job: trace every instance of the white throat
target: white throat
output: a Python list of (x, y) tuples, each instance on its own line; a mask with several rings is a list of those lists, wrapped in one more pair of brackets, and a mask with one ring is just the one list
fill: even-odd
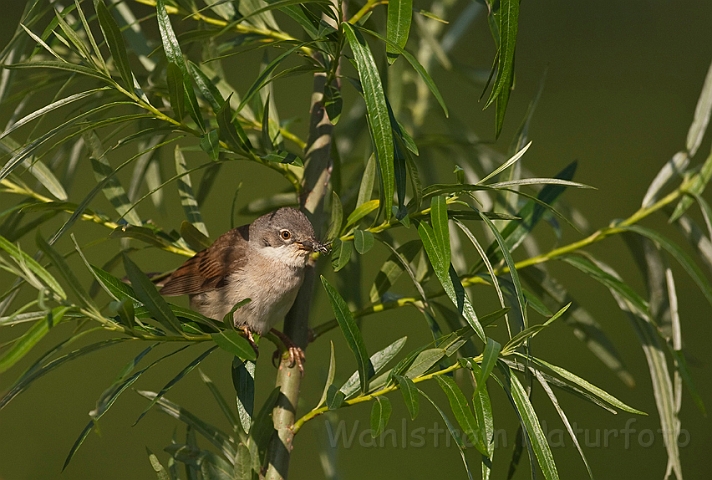
[(259, 254), (273, 262), (280, 263), (291, 268), (300, 269), (305, 267), (308, 259), (308, 253), (294, 244), (289, 245), (282, 245), (277, 247), (269, 246), (260, 247), (256, 249)]

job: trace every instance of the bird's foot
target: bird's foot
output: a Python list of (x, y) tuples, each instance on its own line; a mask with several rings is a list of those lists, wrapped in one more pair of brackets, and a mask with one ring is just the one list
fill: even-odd
[(245, 337), (248, 341), (254, 350), (256, 355), (258, 356), (259, 354), (259, 349), (254, 339), (253, 334), (249, 327), (246, 325), (244, 325), (239, 327), (239, 328), (243, 333)]
[[(304, 351), (299, 347), (295, 345), (291, 339), (283, 333), (275, 329), (271, 329), (270, 332), (280, 339), (284, 346), (289, 356), (289, 367), (291, 368), (297, 366), (302, 376), (304, 373), (303, 363), (306, 361)], [(278, 361), (282, 353), (279, 349), (274, 352), (272, 359), (276, 368), (278, 365)]]

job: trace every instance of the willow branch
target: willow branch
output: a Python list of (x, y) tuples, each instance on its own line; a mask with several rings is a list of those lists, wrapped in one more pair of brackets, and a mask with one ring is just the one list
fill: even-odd
[[(361, 395), (346, 401), (341, 406), (351, 406), (370, 401), (378, 397), (394, 391), (400, 388), (398, 384), (393, 384), (377, 391), (366, 395)], [(463, 367), (459, 362), (455, 362), (453, 365), (429, 374), (423, 375), (412, 379), (413, 383), (418, 383), (430, 380), (436, 377), (450, 373)], [(304, 423), (320, 415), (329, 411), (329, 407), (325, 406), (313, 410), (301, 417), (294, 425), (293, 430), (295, 435), (300, 430)], [(473, 357), (473, 361), (481, 364), (482, 358), (482, 354), (477, 357)]]
[[(626, 232), (625, 227), (638, 223), (652, 214), (661, 210), (677, 200), (685, 194), (685, 186), (683, 185), (649, 207), (642, 208), (623, 221), (600, 229), (583, 239), (530, 258), (515, 263), (515, 269), (518, 270), (549, 261), (580, 250), (614, 235)], [(354, 317), (361, 317), (383, 311), (402, 307), (414, 304), (419, 299), (412, 297), (404, 297), (394, 301), (375, 303), (353, 313)], [(320, 336), (338, 326), (337, 321), (333, 319), (314, 327), (315, 338)], [(475, 276), (466, 275), (460, 277), (463, 287), (479, 284), (489, 284), (485, 279)], [(506, 265), (494, 270), (496, 275), (507, 273), (509, 269)], [(445, 295), (444, 289), (428, 295), (430, 299)], [(373, 228), (382, 231), (392, 226), (384, 224)]]
[[(288, 41), (297, 43), (299, 41), (286, 33), (265, 28), (258, 28), (251, 25), (245, 25), (234, 22), (229, 22), (225, 20), (208, 16), (198, 11), (189, 12), (169, 5), (166, 5), (166, 13), (174, 15), (181, 14), (198, 21), (211, 25), (223, 28), (228, 27), (242, 34), (249, 34), (264, 37), (265, 41)], [(138, 3), (156, 7), (156, 0), (134, 0)], [(308, 47), (304, 46), (299, 49), (305, 54), (311, 56), (314, 51)]]
[[(310, 136), (307, 149), (305, 169), (300, 198), (301, 208), (315, 227), (315, 233), (319, 237), (323, 218), (323, 200), (328, 188), (332, 169), (332, 165), (330, 153), (332, 141), (333, 126), (324, 107), (324, 90), (328, 79), (325, 73), (315, 73), (310, 113)], [(301, 382), (300, 370), (294, 365), (290, 366), (288, 355), (284, 355), (279, 366), (276, 383), (280, 388), (281, 394), (273, 411), (273, 421), (276, 432), (271, 441), (267, 455), (268, 459), (268, 468), (265, 478), (269, 480), (279, 480), (287, 478), (294, 434), (292, 429), (295, 421)], [(293, 306), (285, 319), (284, 333), (300, 348), (305, 349), (308, 343), (308, 318), (313, 295), (316, 273), (313, 267), (306, 270), (305, 279)]]

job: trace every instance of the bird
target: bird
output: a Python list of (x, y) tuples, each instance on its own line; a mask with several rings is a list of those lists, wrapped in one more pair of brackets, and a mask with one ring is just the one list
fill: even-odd
[(282, 340), (289, 353), (291, 367), (296, 363), (303, 374), (304, 353), (287, 336), (272, 327), (285, 316), (293, 304), (303, 281), (313, 253), (329, 253), (328, 245), (317, 240), (311, 222), (300, 210), (284, 207), (261, 216), (249, 224), (232, 229), (218, 237), (210, 247), (195, 254), (160, 283), (160, 293), (165, 296), (189, 295), (190, 308), (212, 319), (222, 320), (240, 301), (251, 300), (235, 310), (233, 316), (234, 326), (243, 332), (257, 352), (252, 333), (263, 335), (270, 331)]

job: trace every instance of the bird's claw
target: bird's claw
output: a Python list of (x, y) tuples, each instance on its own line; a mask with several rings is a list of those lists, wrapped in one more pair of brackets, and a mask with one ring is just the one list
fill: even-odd
[(304, 369), (303, 365), (306, 360), (304, 351), (293, 343), (291, 339), (281, 332), (273, 329), (272, 331), (282, 342), (285, 348), (284, 352), (278, 349), (273, 353), (272, 362), (275, 367), (279, 367), (279, 360), (282, 354), (282, 353), (287, 353), (289, 360), (288, 367), (292, 368), (296, 365), (300, 372), (300, 375), (304, 376)]
[(259, 349), (254, 339), (252, 332), (247, 325), (242, 325), (244, 326), (239, 327), (250, 344), (254, 350), (256, 355), (258, 356), (259, 354)]

